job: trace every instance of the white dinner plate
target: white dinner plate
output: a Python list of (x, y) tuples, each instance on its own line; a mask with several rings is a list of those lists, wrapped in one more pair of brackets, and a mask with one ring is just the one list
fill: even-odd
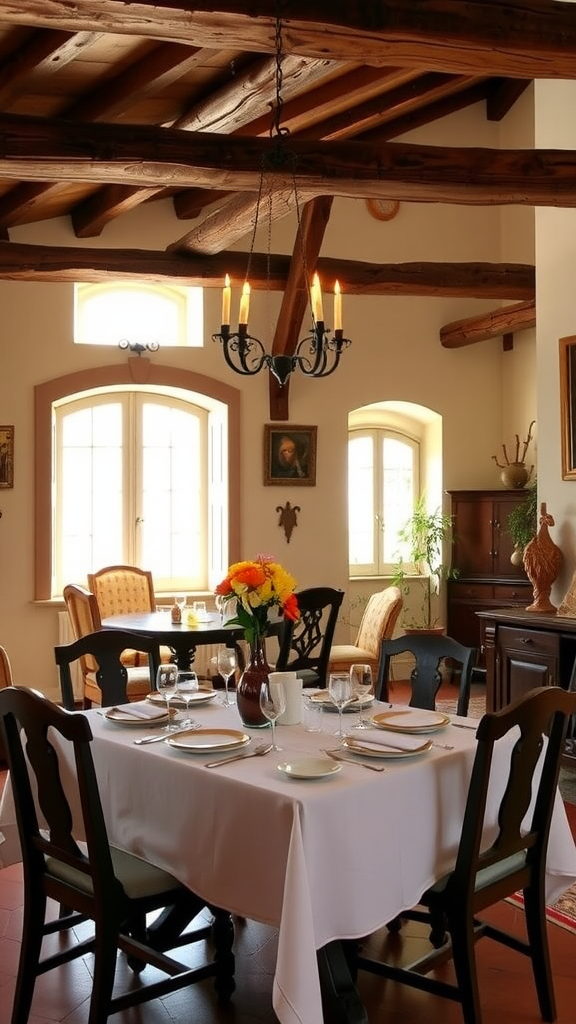
[[(165, 724), (169, 721), (169, 715), (166, 713), (152, 717), (137, 717), (123, 711), (119, 708), (109, 708), (103, 712), (103, 717), (108, 721), (125, 726), (132, 726), (149, 728), (156, 725)], [(171, 709), (170, 715), (170, 719), (175, 718), (176, 712)]]
[[(328, 690), (326, 689), (312, 693), (309, 699), (314, 703), (321, 704), (326, 710), (337, 713), (338, 709), (331, 699)], [(359, 699), (357, 698), (343, 709), (344, 713), (358, 712), (362, 708), (366, 708), (374, 702), (375, 699), (373, 694), (368, 694)]]
[(350, 752), (364, 756), (392, 759), (404, 759), (409, 758), (423, 754), (429, 750), (433, 745), (432, 740), (426, 740), (419, 746), (412, 749), (405, 750), (389, 748), (384, 746), (378, 748), (369, 745), (363, 746), (362, 741), (352, 737), (346, 737), (343, 741), (343, 746)]
[(243, 747), (251, 741), (251, 737), (247, 734), (237, 730), (229, 729), (196, 729), (178, 733), (178, 735), (172, 737), (168, 736), (167, 743), (174, 748), (194, 753), (207, 753), (228, 750), (232, 750)]
[(450, 717), (440, 712), (417, 709), (401, 708), (378, 713), (371, 717), (372, 724), (379, 728), (400, 732), (418, 734), (433, 733), (450, 724)]
[[(200, 688), (190, 695), (190, 705), (208, 702), (216, 698), (218, 691), (206, 688)], [(147, 695), (147, 700), (154, 704), (165, 705), (165, 698), (157, 691), (153, 691)], [(170, 699), (170, 704), (175, 707), (186, 707), (186, 702), (180, 697), (176, 695)]]
[(278, 770), (290, 778), (301, 779), (317, 779), (327, 777), (338, 773), (341, 769), (341, 765), (334, 762), (326, 758), (314, 757), (309, 757), (282, 763), (277, 766)]

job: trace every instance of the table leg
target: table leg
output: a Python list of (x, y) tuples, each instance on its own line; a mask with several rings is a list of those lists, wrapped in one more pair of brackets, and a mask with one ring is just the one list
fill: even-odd
[(335, 940), (320, 949), (317, 954), (322, 996), (324, 1019), (332, 1024), (368, 1024), (368, 1018), (355, 986), (349, 959), (346, 953), (346, 942)]

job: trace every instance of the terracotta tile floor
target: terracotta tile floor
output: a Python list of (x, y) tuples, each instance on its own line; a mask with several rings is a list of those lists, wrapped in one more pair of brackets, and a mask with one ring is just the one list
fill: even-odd
[[(271, 990), (276, 951), (276, 933), (274, 929), (248, 921), (236, 923), (236, 974), (237, 990), (229, 1007), (218, 1007), (213, 997), (212, 983), (208, 981), (150, 1004), (115, 1015), (112, 1019), (120, 1024), (274, 1024), (277, 1020), (271, 1006)], [(528, 960), (484, 938), (476, 947), (485, 1024), (536, 1024), (540, 1019)], [(460, 1005), (363, 974), (359, 981), (359, 989), (366, 1006), (369, 1024), (462, 1024)], [(40, 978), (37, 982), (30, 1024), (53, 1024), (57, 1020), (69, 1024), (83, 1024), (87, 1021), (92, 963), (88, 957)], [(18, 959), (23, 891), (20, 868), (16, 866), (0, 871), (0, 1024), (10, 1024), (13, 988)], [(549, 929), (557, 1005), (557, 1024), (573, 1024), (576, 1019), (576, 935), (552, 924)], [(405, 923), (399, 936), (390, 936), (384, 928), (376, 941), (391, 943), (400, 957), (416, 956), (425, 938), (421, 925)], [(509, 904), (502, 903), (491, 912), (492, 919), (510, 929), (523, 928), (523, 914)]]

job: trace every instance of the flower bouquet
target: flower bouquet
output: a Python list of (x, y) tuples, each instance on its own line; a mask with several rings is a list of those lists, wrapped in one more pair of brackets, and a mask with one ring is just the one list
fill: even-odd
[(243, 561), (230, 566), (226, 577), (216, 588), (216, 593), (227, 603), (234, 600), (236, 604), (235, 615), (227, 624), (242, 626), (245, 640), (250, 644), (250, 663), (242, 674), (237, 690), (237, 706), (244, 724), (250, 727), (259, 727), (269, 725), (260, 709), (259, 699), (262, 682), (267, 678), (270, 668), (266, 660), (264, 641), (269, 632), (269, 608), (278, 607), (286, 620), (296, 621), (300, 616), (297, 598), (294, 592), (296, 584), (295, 578), (269, 555), (258, 555), (254, 561)]

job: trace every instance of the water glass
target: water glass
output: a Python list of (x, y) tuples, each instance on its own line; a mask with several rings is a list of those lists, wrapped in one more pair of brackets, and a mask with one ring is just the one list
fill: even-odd
[(157, 671), (156, 680), (156, 689), (162, 696), (165, 701), (168, 717), (168, 722), (166, 726), (166, 731), (172, 731), (170, 701), (174, 696), (176, 692), (178, 669), (175, 663), (169, 663), (160, 665)]
[(319, 733), (323, 732), (323, 701), (313, 701), (309, 695), (303, 695), (302, 714), (304, 726), (306, 732)]
[(189, 707), (194, 695), (198, 690), (198, 678), (195, 670), (179, 670), (177, 675), (176, 688), (176, 694), (185, 702), (186, 708), (186, 716), (183, 725), (189, 727), (194, 724), (190, 716), (190, 712)]

